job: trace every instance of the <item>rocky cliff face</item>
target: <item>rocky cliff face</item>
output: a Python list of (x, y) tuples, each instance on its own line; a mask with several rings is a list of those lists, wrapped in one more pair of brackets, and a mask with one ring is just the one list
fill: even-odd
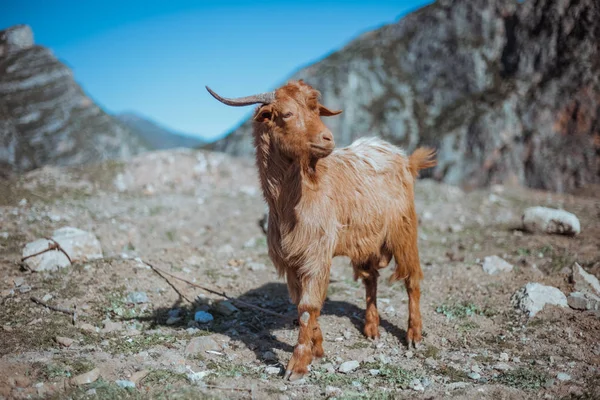
[(127, 157), (144, 149), (142, 141), (104, 112), (89, 98), (75, 82), (71, 71), (54, 56), (50, 50), (34, 44), (32, 31), (28, 26), (20, 25), (0, 32), (0, 174), (30, 170), (46, 164), (71, 165), (114, 158)]
[[(291, 79), (302, 78), (322, 92), (322, 100), (328, 107), (344, 109), (344, 114), (325, 121), (333, 131), (338, 145), (347, 145), (360, 136), (376, 135), (412, 150), (418, 145), (433, 145), (439, 149), (439, 166), (432, 172), (435, 177), (449, 183), (473, 187), (502, 182), (558, 191), (568, 191), (588, 183), (600, 182), (600, 5), (597, 0), (527, 0), (521, 4), (508, 0), (441, 0), (403, 18), (396, 23), (365, 34), (323, 60), (296, 73)], [(212, 144), (211, 148), (239, 155), (252, 153), (251, 124), (247, 121), (222, 140)]]

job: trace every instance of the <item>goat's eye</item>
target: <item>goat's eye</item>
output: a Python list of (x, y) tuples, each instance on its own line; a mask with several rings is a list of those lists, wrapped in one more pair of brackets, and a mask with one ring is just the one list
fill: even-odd
[(293, 114), (292, 112), (288, 112), (284, 114), (283, 117), (284, 118), (288, 118), (292, 116)]
[(269, 112), (264, 112), (261, 114), (261, 118), (264, 119), (271, 119), (271, 113)]

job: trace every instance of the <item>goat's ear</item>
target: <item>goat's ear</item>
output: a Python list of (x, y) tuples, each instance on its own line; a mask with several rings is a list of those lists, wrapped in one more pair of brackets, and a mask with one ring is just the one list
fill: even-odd
[(342, 113), (342, 110), (339, 110), (333, 111), (329, 109), (321, 104), (319, 104), (319, 112), (320, 116), (334, 116), (339, 114)]
[(260, 122), (273, 121), (274, 117), (274, 109), (272, 105), (264, 105), (260, 107), (259, 107), (256, 112), (254, 118), (254, 120)]

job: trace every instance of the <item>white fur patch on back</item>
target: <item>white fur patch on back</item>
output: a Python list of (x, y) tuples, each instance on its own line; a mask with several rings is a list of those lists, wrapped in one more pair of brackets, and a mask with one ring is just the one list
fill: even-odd
[(405, 158), (407, 157), (404, 150), (385, 141), (376, 137), (369, 137), (367, 138), (360, 138), (353, 142), (350, 146), (335, 150), (334, 154), (341, 156), (345, 159), (351, 155), (357, 156), (355, 160), (347, 159), (351, 162), (357, 161), (365, 163), (371, 166), (375, 171), (380, 172), (385, 170), (390, 167), (391, 162), (398, 156)]

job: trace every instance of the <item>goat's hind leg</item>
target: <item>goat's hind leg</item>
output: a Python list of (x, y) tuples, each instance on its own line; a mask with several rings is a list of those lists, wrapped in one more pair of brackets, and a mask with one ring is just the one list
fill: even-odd
[(366, 296), (366, 301), (365, 324), (363, 332), (365, 336), (371, 339), (377, 339), (380, 337), (379, 330), (379, 325), (380, 321), (377, 306), (377, 285), (379, 274), (378, 269), (384, 260), (380, 261), (374, 258), (364, 264), (354, 265), (355, 278), (361, 277), (365, 286)]

